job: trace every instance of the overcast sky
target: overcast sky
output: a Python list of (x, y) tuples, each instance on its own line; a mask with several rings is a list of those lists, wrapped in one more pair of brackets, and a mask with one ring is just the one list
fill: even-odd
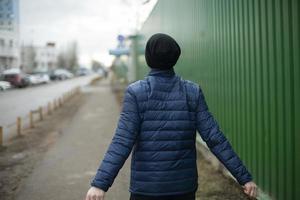
[[(118, 34), (127, 34), (133, 31), (136, 23), (136, 14), (137, 2), (142, 0), (20, 0), (20, 13), (21, 43), (28, 44), (32, 43), (36, 45), (43, 45), (49, 41), (57, 42), (58, 48), (61, 48), (69, 42), (73, 40), (78, 40), (80, 57), (80, 62), (84, 64), (88, 64), (92, 58), (109, 64), (112, 58), (108, 54), (108, 49), (116, 47), (116, 38)], [(146, 18), (157, 1), (153, 0), (149, 4), (139, 6), (138, 8), (140, 15), (140, 22)]]

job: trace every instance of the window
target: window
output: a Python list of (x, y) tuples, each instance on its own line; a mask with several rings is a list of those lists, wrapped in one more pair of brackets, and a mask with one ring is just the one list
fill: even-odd
[(0, 47), (4, 47), (5, 46), (5, 42), (4, 39), (0, 38)]
[(13, 47), (14, 43), (13, 40), (10, 40), (9, 42), (9, 46), (12, 47)]

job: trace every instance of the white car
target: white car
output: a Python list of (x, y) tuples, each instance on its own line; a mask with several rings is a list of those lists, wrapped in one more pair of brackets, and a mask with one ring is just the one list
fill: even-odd
[(0, 91), (3, 91), (8, 89), (11, 88), (11, 84), (9, 82), (5, 81), (0, 81)]
[(30, 84), (34, 85), (48, 83), (50, 82), (50, 78), (48, 74), (44, 73), (36, 73), (29, 75), (29, 78), (28, 76), (30, 83)]
[(40, 84), (39, 78), (35, 75), (33, 74), (34, 75), (29, 75), (28, 78), (30, 85), (35, 85)]
[(72, 73), (65, 69), (58, 69), (54, 70), (50, 77), (50, 79), (52, 75), (52, 79), (55, 80), (63, 80), (72, 78), (75, 76)]
[(33, 74), (37, 79), (40, 85), (42, 82), (42, 84), (47, 83), (51, 82), (50, 81), (50, 78), (48, 74), (46, 73), (37, 73)]

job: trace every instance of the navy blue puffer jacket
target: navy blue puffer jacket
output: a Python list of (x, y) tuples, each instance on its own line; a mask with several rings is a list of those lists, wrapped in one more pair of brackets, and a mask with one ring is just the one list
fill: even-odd
[(130, 192), (137, 194), (153, 196), (171, 195), (188, 193), (196, 190), (198, 186), (198, 177), (196, 163), (196, 151), (195, 144), (196, 132), (197, 130), (215, 156), (219, 159), (238, 181), (242, 185), (251, 180), (251, 175), (233, 150), (230, 144), (219, 128), (217, 123), (209, 111), (202, 91), (198, 84), (184, 80), (174, 72), (173, 68), (168, 70), (152, 69), (144, 80), (140, 80), (133, 83), (128, 86), (124, 97), (122, 110), (113, 140), (108, 149), (94, 179), (92, 180), (91, 185), (100, 188), (105, 191), (111, 186), (120, 169), (123, 165), (132, 150)]

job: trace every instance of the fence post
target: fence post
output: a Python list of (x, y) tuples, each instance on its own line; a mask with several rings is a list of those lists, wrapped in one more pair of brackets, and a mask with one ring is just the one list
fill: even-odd
[(40, 121), (44, 120), (43, 119), (43, 111), (42, 107), (39, 107), (39, 111)]
[(20, 136), (22, 132), (22, 124), (21, 117), (17, 117), (17, 132), (18, 136)]
[(59, 106), (60, 108), (62, 106), (62, 102), (61, 98), (58, 98)]
[(30, 115), (29, 113), (30, 117), (30, 128), (34, 128), (34, 122), (33, 115), (33, 111), (30, 111)]
[(4, 127), (0, 126), (0, 147), (3, 146), (3, 128)]
[(48, 106), (47, 111), (48, 115), (51, 115), (51, 102), (48, 102)]
[(54, 98), (53, 103), (53, 110), (56, 110), (56, 100)]

